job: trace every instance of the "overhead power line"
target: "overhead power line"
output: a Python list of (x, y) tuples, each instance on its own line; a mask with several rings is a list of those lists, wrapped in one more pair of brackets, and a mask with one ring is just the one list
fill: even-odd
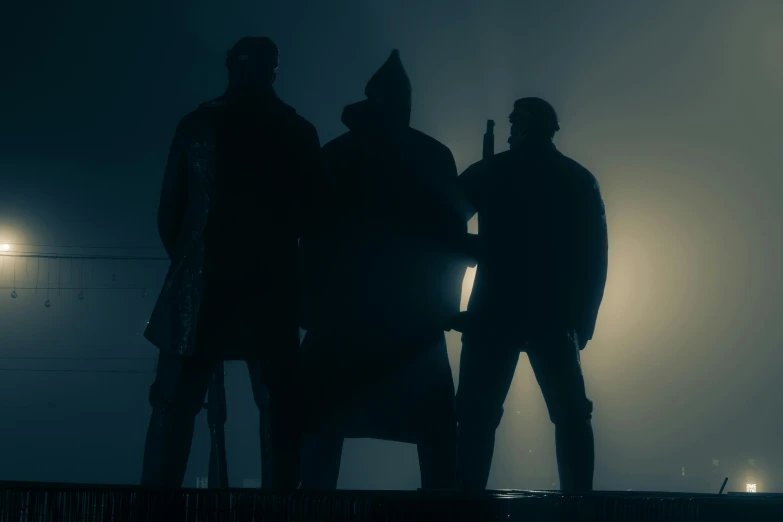
[(80, 249), (120, 250), (163, 250), (163, 247), (159, 245), (155, 246), (114, 246), (92, 245), (61, 245), (45, 243), (17, 243), (9, 242), (5, 243), (0, 240), (0, 243), (14, 247), (36, 247), (57, 248)]
[(81, 361), (90, 360), (132, 360), (145, 361), (154, 360), (157, 358), (151, 357), (77, 357), (53, 357), (31, 356), (0, 356), (0, 360), (77, 360)]
[(68, 412), (69, 415), (98, 415), (105, 416), (109, 415), (127, 417), (132, 414), (135, 415), (149, 415), (149, 409), (128, 409), (119, 407), (116, 409), (83, 409), (79, 407), (65, 408), (58, 405), (51, 406), (45, 405), (19, 406), (6, 406), (0, 405), (0, 410), (18, 410), (23, 412), (28, 411), (38, 412), (56, 410)]
[(21, 368), (0, 368), (0, 372), (37, 372), (60, 373), (100, 373), (123, 374), (132, 374), (145, 375), (152, 374), (155, 373), (150, 371), (130, 370), (113, 370), (97, 369), (93, 370), (79, 369), (43, 369)]
[(5, 285), (0, 287), (0, 289), (29, 290), (98, 290), (145, 290), (149, 288), (148, 286), (66, 286), (35, 286)]
[(46, 253), (25, 252), (7, 252), (0, 253), (0, 257), (21, 258), (38, 258), (61, 259), (83, 259), (106, 260), (123, 260), (146, 261), (170, 261), (169, 257), (155, 256), (123, 256), (80, 254)]

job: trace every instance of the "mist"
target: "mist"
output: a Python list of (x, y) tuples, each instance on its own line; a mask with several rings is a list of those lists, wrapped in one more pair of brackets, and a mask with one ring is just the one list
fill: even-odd
[[(157, 202), (168, 148), (178, 119), (202, 102), (220, 95), (225, 87), (224, 52), (243, 35), (267, 35), (280, 47), (277, 94), (317, 127), (323, 144), (345, 131), (339, 119), (343, 106), (362, 98), (366, 81), (396, 47), (413, 83), (413, 126), (450, 146), (461, 172), (480, 157), (486, 118), (496, 120), (496, 151), (505, 150), (513, 101), (524, 96), (542, 96), (559, 112), (561, 130), (554, 140), (560, 151), (591, 169), (600, 183), (607, 210), (610, 245), (609, 277), (595, 336), (582, 356), (588, 394), (595, 404), (596, 489), (685, 489), (715, 492), (728, 474), (730, 490), (743, 490), (745, 478), (758, 482), (759, 491), (780, 491), (783, 467), (779, 320), (783, 307), (783, 240), (780, 233), (783, 153), (783, 5), (779, 2), (687, 1), (508, 2), (252, 1), (142, 2), (118, 6), (86, 1), (34, 6), (17, 1), (0, 23), (3, 80), (0, 84), (0, 242), (16, 252), (96, 255), (163, 256), (156, 230)], [(0, 404), (7, 428), (0, 432), (0, 480), (138, 483), (156, 350), (141, 337), (168, 265), (163, 261), (0, 258)], [(489, 488), (552, 489), (557, 482), (553, 428), (531, 370), (523, 354), (499, 431)], [(415, 446), (380, 441), (352, 440), (346, 442), (339, 487), (353, 489), (413, 489), (420, 486)], [(244, 364), (228, 363), (227, 371), (229, 475), (233, 487), (260, 476), (257, 414)], [(206, 415), (199, 415), (186, 485), (207, 474), (209, 448)], [(460, 336), (447, 335), (455, 381), (459, 370)], [(463, 301), (469, 296), (473, 272), (467, 272)]]

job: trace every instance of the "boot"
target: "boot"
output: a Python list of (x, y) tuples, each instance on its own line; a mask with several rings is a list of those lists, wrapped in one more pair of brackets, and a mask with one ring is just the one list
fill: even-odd
[(175, 415), (164, 408), (154, 408), (146, 436), (141, 485), (149, 486), (181, 488), (183, 483), (193, 437), (195, 417), (189, 416)]
[(429, 431), (421, 442), (417, 443), (421, 480), (421, 488), (425, 490), (454, 490), (457, 483), (457, 435), (453, 425), (441, 429)]
[(587, 420), (572, 423), (564, 426), (556, 426), (556, 454), (561, 487), (561, 491), (568, 493), (577, 493), (593, 491), (594, 461), (594, 437), (591, 422)]
[(457, 439), (457, 466), (458, 488), (468, 490), (482, 490), (486, 489), (493, 459), (495, 439), (495, 428), (483, 429), (479, 427), (467, 427), (459, 424)]
[(261, 472), (262, 476), (261, 481), (262, 488), (268, 488), (272, 487), (273, 480), (272, 471), (272, 458), (269, 422), (266, 412), (262, 411), (260, 417), (260, 437), (261, 459)]
[(291, 407), (291, 403), (280, 404), (271, 395), (269, 413), (269, 472), (270, 484), (271, 488), (279, 490), (293, 490), (299, 488), (302, 444), (303, 435), (301, 427), (301, 420), (296, 417), (297, 412)]

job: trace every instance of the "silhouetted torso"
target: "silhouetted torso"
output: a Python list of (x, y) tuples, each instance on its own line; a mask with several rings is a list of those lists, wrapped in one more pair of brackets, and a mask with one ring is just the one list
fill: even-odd
[(532, 144), (494, 156), (486, 168), (482, 161), (469, 168), (460, 178), (472, 206), (478, 213), (481, 254), (468, 310), (499, 327), (513, 329), (523, 335), (556, 327), (577, 326), (580, 334), (591, 336), (606, 277), (606, 229), (603, 205), (595, 178), (580, 165), (559, 153), (551, 143)]
[(318, 138), (314, 128), (274, 95), (261, 97), (239, 97), (227, 95), (206, 103), (182, 120), (172, 147), (159, 220), (164, 243), (172, 258), (172, 267), (147, 332), (147, 337), (162, 349), (186, 355), (194, 352), (197, 331), (199, 346), (209, 345), (227, 359), (255, 358), (258, 341), (251, 342), (243, 334), (254, 330), (247, 324), (262, 325), (275, 331), (291, 330), (297, 328), (296, 275), (297, 239), (315, 219), (314, 198), (322, 174)]
[[(276, 99), (229, 101), (218, 118), (217, 167), (213, 205), (207, 229), (205, 268), (207, 279), (205, 327), (225, 338), (227, 332), (238, 329), (254, 331), (249, 325), (256, 324), (268, 328), (297, 328), (297, 252), (303, 206), (299, 204), (312, 182), (313, 158), (304, 157), (309, 151), (302, 149), (302, 144), (309, 140), (308, 125), (289, 107)], [(224, 348), (231, 358), (237, 358), (237, 348), (229, 337)]]
[(549, 140), (526, 144), (470, 167), (461, 177), (462, 184), (478, 216), (477, 273), (463, 334), (457, 402), (459, 438), (459, 486), (470, 489), (486, 488), (494, 452), (495, 431), (503, 415), (503, 408), (518, 362), (520, 349), (525, 349), (556, 431), (556, 450), (561, 487), (564, 491), (591, 491), (594, 462), (592, 423), (592, 402), (587, 398), (580, 362), (580, 352), (592, 335), (606, 279), (607, 235), (604, 207), (596, 181), (586, 169), (559, 153)]
[(458, 313), (462, 279), (465, 267), (448, 248), (448, 242), (460, 237), (466, 231), (466, 223), (456, 209), (453, 198), (457, 188), (456, 168), (450, 151), (437, 141), (407, 126), (390, 129), (384, 128), (364, 104), (360, 103), (346, 108), (343, 120), (351, 131), (327, 144), (323, 150), (325, 163), (334, 181), (337, 194), (332, 232), (319, 249), (313, 270), (326, 283), (325, 297), (315, 308), (313, 314), (314, 328), (358, 336), (377, 335), (380, 328), (403, 336), (423, 331), (442, 332), (445, 318)]
[[(216, 284), (242, 282), (254, 290), (270, 296), (275, 293), (292, 293), (292, 270), (295, 265), (298, 232), (292, 219), (299, 188), (305, 180), (296, 178), (298, 173), (292, 168), (297, 157), (297, 146), (301, 141), (294, 113), (279, 101), (238, 101), (227, 104), (218, 122), (217, 167), (214, 200), (208, 228), (208, 263), (210, 280)], [(277, 277), (268, 277), (273, 270)]]
[(445, 325), (459, 313), (461, 289), (467, 263), (453, 248), (467, 231), (467, 224), (455, 201), (459, 180), (451, 152), (442, 144), (405, 124), (387, 124), (364, 101), (347, 107), (342, 120), (351, 130), (323, 147), (324, 161), (335, 187), (334, 211), (328, 233), (315, 242), (302, 242), (309, 288), (321, 288), (320, 297), (308, 291), (307, 332), (302, 347), (309, 400), (314, 414), (312, 435), (305, 447), (303, 462), (303, 488), (334, 489), (337, 485), (344, 437), (378, 438), (417, 444), (423, 488), (453, 488), (456, 475), (456, 425), (453, 382), (444, 335)]

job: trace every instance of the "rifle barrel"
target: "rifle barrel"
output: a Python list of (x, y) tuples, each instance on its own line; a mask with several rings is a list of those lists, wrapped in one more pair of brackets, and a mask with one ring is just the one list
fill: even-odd
[(483, 146), (483, 159), (486, 160), (494, 156), (494, 125), (495, 125), (493, 120), (487, 120), (486, 133), (485, 131)]

